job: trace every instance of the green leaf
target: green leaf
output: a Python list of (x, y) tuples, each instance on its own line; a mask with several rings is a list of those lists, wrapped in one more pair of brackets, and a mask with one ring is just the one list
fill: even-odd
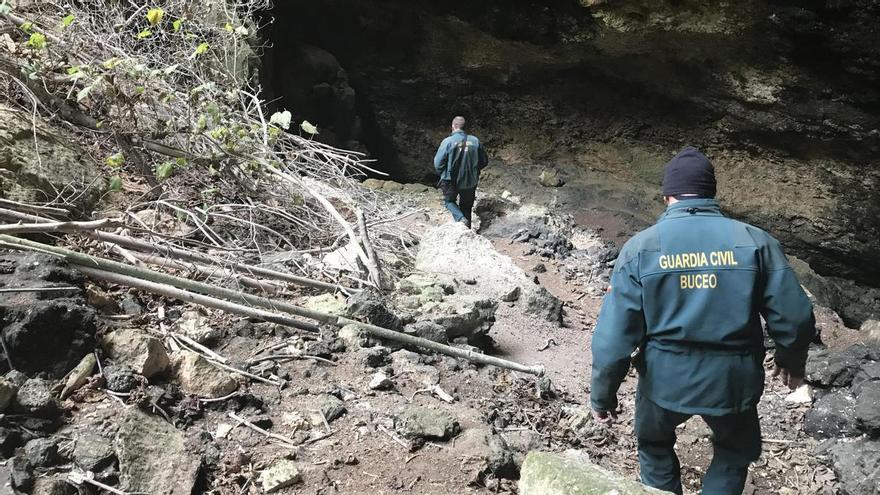
[(143, 86), (139, 86), (135, 88), (135, 94), (137, 95), (141, 95), (145, 94), (145, 89)]
[(289, 129), (292, 116), (289, 111), (286, 110), (282, 112), (277, 112), (273, 114), (270, 118), (270, 124), (278, 125), (280, 127), (286, 130)]
[(116, 175), (111, 178), (109, 182), (109, 191), (121, 191), (123, 187), (123, 182), (120, 176)]
[(105, 162), (110, 168), (116, 169), (122, 166), (124, 162), (124, 155), (120, 152), (118, 152), (106, 158)]
[(193, 58), (200, 55), (206, 53), (209, 48), (209, 44), (205, 42), (204, 42), (200, 44), (199, 44), (191, 56)]
[(300, 126), (302, 130), (310, 134), (314, 135), (319, 134), (317, 127), (312, 124), (306, 120), (302, 122), (301, 126)]
[(155, 174), (157, 180), (162, 181), (168, 178), (173, 174), (174, 168), (174, 162), (167, 161), (160, 164), (156, 167)]
[(176, 19), (172, 24), (173, 30), (174, 32), (178, 32), (181, 28), (183, 23), (183, 19)]
[(226, 23), (224, 27), (225, 30), (230, 33), (234, 31), (234, 27), (230, 23)]
[(103, 67), (107, 69), (112, 69), (114, 68), (122, 62), (122, 59), (121, 59), (117, 57), (113, 57), (103, 62)]
[(46, 44), (46, 38), (44, 34), (35, 32), (30, 35), (27, 45), (35, 49), (40, 50), (45, 48)]
[(164, 11), (160, 8), (153, 8), (148, 11), (146, 15), (147, 19), (151, 26), (156, 26), (161, 22), (164, 15)]
[(81, 72), (81, 68), (78, 66), (72, 66), (66, 69), (66, 71), (68, 75), (73, 75), (77, 74)]
[(71, 25), (74, 21), (76, 17), (72, 14), (70, 14), (68, 15), (62, 19), (61, 23), (62, 27), (67, 27)]
[(20, 29), (25, 32), (28, 33), (33, 29), (33, 23), (31, 22), (23, 22), (25, 23), (21, 24)]
[(136, 38), (139, 39), (144, 39), (149, 37), (153, 34), (151, 30), (147, 29), (145, 29), (137, 34)]
[(186, 158), (183, 158), (179, 157), (175, 159), (175, 164), (179, 167), (184, 167), (187, 165), (187, 161)]

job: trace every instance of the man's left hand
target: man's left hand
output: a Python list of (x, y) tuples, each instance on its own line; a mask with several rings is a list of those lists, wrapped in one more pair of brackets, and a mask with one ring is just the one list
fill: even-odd
[(792, 390), (796, 389), (803, 383), (803, 374), (794, 374), (791, 370), (775, 365), (773, 373), (773, 377), (779, 376), (782, 382)]

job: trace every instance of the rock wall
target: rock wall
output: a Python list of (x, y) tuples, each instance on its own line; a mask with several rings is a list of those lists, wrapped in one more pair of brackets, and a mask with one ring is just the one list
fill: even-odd
[[(276, 54), (306, 43), (334, 56), (354, 92), (333, 90), (353, 99), (359, 125), (334, 124), (339, 112), (291, 108), (364, 145), (384, 169), (401, 181), (431, 181), (431, 158), (453, 114), (466, 114), (504, 176), (531, 166), (553, 165), (569, 178), (588, 178), (599, 183), (595, 198), (586, 199), (649, 221), (657, 210), (657, 187), (664, 162), (685, 144), (696, 144), (708, 153), (718, 168), (720, 198), (732, 214), (768, 229), (822, 275), (833, 274), (876, 286), (880, 280), (880, 180), (874, 157), (880, 149), (880, 50), (873, 27), (880, 18), (880, 6), (869, 0), (811, 2), (794, 7), (791, 2), (601, 1), (475, 1), (460, 5), (421, 1), (332, 0), (325, 2), (284, 1), (273, 13), (285, 33), (273, 49)], [(297, 89), (274, 87), (279, 96)]]
[(104, 187), (100, 172), (86, 153), (59, 129), (50, 127), (42, 120), (24, 112), (0, 105), (0, 196), (7, 199), (39, 203), (56, 201), (69, 203), (84, 210), (90, 209), (98, 200)]

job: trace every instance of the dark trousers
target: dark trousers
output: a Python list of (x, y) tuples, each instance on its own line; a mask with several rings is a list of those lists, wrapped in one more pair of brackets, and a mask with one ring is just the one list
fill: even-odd
[[(747, 412), (723, 416), (701, 416), (712, 431), (714, 452), (712, 461), (703, 478), (702, 495), (741, 495), (746, 481), (749, 464), (759, 458), (762, 444), (757, 409), (753, 408)], [(664, 409), (639, 394), (637, 400), (635, 419), (635, 433), (638, 439), (638, 453), (641, 470), (641, 479), (644, 484), (681, 495), (682, 491), (679, 460), (673, 448), (676, 441), (675, 428), (693, 416)]]
[(449, 190), (443, 191), (443, 200), (445, 208), (452, 214), (454, 221), (459, 222), (463, 219), (467, 220), (468, 224), (471, 222), (472, 210), (475, 200), (476, 188), (471, 189)]

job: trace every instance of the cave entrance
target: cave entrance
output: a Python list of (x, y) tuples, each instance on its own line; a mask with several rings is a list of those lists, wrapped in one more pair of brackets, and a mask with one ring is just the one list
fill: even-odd
[(403, 179), (402, 166), (391, 140), (382, 133), (367, 93), (352, 67), (359, 51), (369, 46), (369, 34), (365, 32), (352, 9), (341, 9), (322, 2), (278, 1), (264, 17), (262, 37), (265, 47), (261, 59), (260, 80), (270, 112), (288, 110), (293, 114), (291, 132), (299, 132), (299, 123), (306, 120), (316, 125), (320, 132), (314, 139), (335, 147), (364, 153), (376, 161), (372, 166), (388, 175), (391, 180)]

